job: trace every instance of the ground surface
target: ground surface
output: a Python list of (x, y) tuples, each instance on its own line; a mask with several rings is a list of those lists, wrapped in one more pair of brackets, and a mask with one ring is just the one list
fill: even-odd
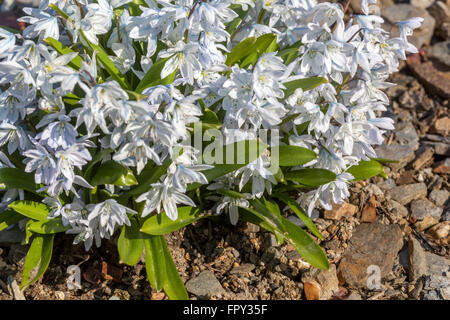
[[(353, 184), (348, 205), (334, 208), (331, 212), (317, 211), (313, 220), (326, 239), (320, 242), (333, 266), (328, 272), (313, 270), (289, 244), (278, 246), (273, 236), (253, 226), (242, 224), (235, 227), (203, 220), (166, 237), (177, 267), (192, 299), (450, 299), (450, 251), (449, 242), (450, 220), (448, 175), (450, 171), (450, 121), (449, 117), (450, 77), (450, 47), (448, 43), (450, 32), (449, 20), (450, 4), (442, 2), (428, 7), (427, 19), (433, 19), (435, 25), (422, 29), (418, 45), (423, 49), (420, 54), (412, 55), (391, 81), (399, 84), (387, 92), (392, 103), (385, 115), (396, 119), (396, 130), (386, 138), (386, 145), (376, 150), (380, 157), (398, 160), (400, 162), (386, 165), (387, 180), (378, 178)], [(72, 236), (60, 235), (55, 238), (55, 251), (48, 271), (40, 281), (25, 290), (24, 299), (165, 299), (164, 293), (152, 290), (146, 279), (144, 264), (140, 262), (134, 267), (120, 265), (114, 241), (86, 253), (81, 246), (72, 246)], [(19, 281), (27, 248), (17, 243), (6, 243), (0, 232), (0, 300), (19, 299), (21, 295), (13, 289)], [(81, 289), (69, 290), (66, 282), (68, 275), (66, 271), (69, 265), (78, 265), (82, 271)], [(395, 5), (388, 10), (390, 15), (400, 14), (406, 8)], [(426, 10), (409, 6), (422, 17)], [(381, 6), (389, 7), (393, 3), (385, 0)], [(19, 236), (14, 229), (8, 237)], [(425, 5), (419, 1), (415, 1), (416, 6)]]

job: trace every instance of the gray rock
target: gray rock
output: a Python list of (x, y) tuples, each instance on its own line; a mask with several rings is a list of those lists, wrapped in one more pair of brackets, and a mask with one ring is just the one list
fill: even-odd
[(418, 48), (422, 47), (425, 43), (425, 45), (429, 44), (432, 37), (435, 25), (435, 20), (425, 9), (421, 8), (417, 8), (412, 5), (408, 4), (397, 4), (392, 6), (385, 8), (381, 10), (381, 15), (385, 18), (385, 22), (384, 29), (388, 30), (392, 28), (391, 36), (395, 37), (399, 35), (398, 29), (395, 24), (399, 21), (404, 21), (413, 17), (420, 17), (425, 18), (420, 28), (414, 30), (414, 35), (407, 39)]
[(425, 252), (427, 263), (427, 268), (426, 275), (430, 276), (433, 275), (438, 275), (442, 276), (442, 275), (446, 274), (450, 276), (450, 260), (446, 258), (429, 252)]
[(109, 300), (122, 300), (120, 298), (114, 295), (110, 297)]
[(415, 152), (414, 146), (409, 144), (405, 145), (396, 144), (392, 144), (388, 145), (384, 144), (375, 148), (376, 153), (379, 158), (394, 160), (398, 161), (398, 163), (388, 163), (387, 166), (394, 168), (400, 168), (405, 166), (409, 162), (415, 158)]
[(395, 180), (391, 178), (387, 179), (382, 181), (383, 182), (378, 183), (378, 185), (383, 191), (387, 191), (392, 189), (392, 188), (396, 186)]
[(411, 206), (411, 216), (418, 220), (423, 220), (425, 217), (430, 216), (434, 218), (438, 221), (439, 221), (443, 211), (443, 209), (438, 207), (430, 201), (426, 199), (420, 199), (412, 201)]
[(198, 296), (211, 296), (224, 293), (225, 291), (224, 289), (211, 271), (203, 271), (196, 277), (190, 280), (186, 283), (186, 287), (187, 291)]
[(418, 144), (419, 138), (415, 129), (412, 125), (408, 123), (409, 124), (403, 125), (397, 125), (396, 128), (395, 136), (400, 143), (402, 144), (406, 144), (411, 145), (413, 149), (417, 149), (418, 148)]
[(387, 200), (386, 204), (386, 208), (392, 213), (399, 219), (407, 216), (408, 214), (408, 209), (404, 206), (402, 205), (398, 202), (394, 200), (390, 199), (391, 200)]
[[(443, 28), (443, 24), (450, 22), (450, 2), (447, 1), (447, 6), (444, 2), (440, 1), (435, 1), (427, 10), (431, 15), (435, 19), (437, 28), (441, 29), (445, 29), (445, 27)], [(442, 38), (446, 38), (448, 37), (444, 37)]]
[(16, 243), (21, 243), (25, 238), (25, 232), (21, 230), (18, 226), (14, 226), (14, 227), (8, 230), (7, 229), (0, 231), (0, 244), (5, 245), (10, 245)]
[(320, 300), (328, 300), (333, 294), (337, 292), (339, 288), (339, 284), (338, 279), (336, 273), (336, 267), (333, 263), (328, 270), (323, 270), (315, 268), (311, 268), (302, 275), (302, 281), (305, 285), (305, 283), (310, 282), (317, 283), (320, 287)]
[(430, 142), (428, 141), (424, 143), (427, 145), (429, 145), (433, 147), (435, 151), (435, 154), (440, 155), (446, 156), (450, 156), (450, 144), (445, 143), (441, 142)]
[(425, 183), (416, 183), (412, 184), (397, 186), (388, 191), (389, 196), (394, 200), (398, 202), (403, 205), (407, 204), (414, 200), (426, 197), (427, 193), (427, 187)]
[(441, 63), (450, 66), (450, 41), (442, 41), (444, 42), (439, 42), (433, 45), (429, 53), (429, 57), (435, 59)]
[(442, 206), (446, 203), (449, 198), (450, 194), (447, 190), (436, 190), (436, 189), (430, 192), (429, 199), (433, 201), (436, 205), (441, 207)]
[(450, 221), (450, 210), (447, 210), (442, 216), (442, 221)]
[(430, 291), (425, 294), (423, 299), (426, 300), (440, 300), (438, 295), (436, 291), (432, 290)]
[(7, 284), (10, 291), (15, 301), (16, 300), (26, 300), (15, 279), (10, 275), (9, 275), (7, 279)]
[(415, 238), (411, 237), (408, 242), (409, 267), (409, 281), (414, 282), (425, 274), (427, 270), (427, 265), (425, 253), (420, 243)]
[(233, 268), (230, 272), (230, 274), (238, 274), (252, 272), (250, 271), (254, 270), (255, 266), (254, 264), (246, 263), (245, 263), (241, 265)]
[(354, 232), (349, 245), (338, 267), (338, 276), (341, 281), (346, 283), (351, 287), (360, 287), (365, 288), (367, 284), (369, 266), (375, 265), (380, 268), (381, 277), (384, 278), (392, 271), (395, 259), (399, 251), (403, 247), (402, 233), (400, 228), (397, 224), (385, 225), (377, 221), (372, 223), (364, 223), (359, 225)]

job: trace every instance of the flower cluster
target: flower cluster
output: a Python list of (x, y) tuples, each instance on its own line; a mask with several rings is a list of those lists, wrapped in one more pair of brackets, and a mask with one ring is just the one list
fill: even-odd
[[(376, 158), (373, 146), (382, 144), (384, 131), (393, 129), (393, 119), (379, 116), (389, 102), (382, 90), (394, 85), (386, 81), (390, 74), (398, 70), (398, 59), (406, 59), (406, 53), (417, 51), (407, 38), (423, 19), (417, 18), (397, 23), (401, 36), (393, 38), (381, 28), (382, 18), (369, 14), (369, 1), (363, 0), (362, 14), (348, 17), (341, 4), (306, 0), (96, 0), (45, 0), (36, 8), (26, 8), (21, 21), (28, 24), (22, 34), (0, 28), (0, 168), (17, 168), (33, 175), (37, 191), (50, 210), (49, 218), (60, 217), (70, 233), (76, 234), (75, 244), (83, 240), (87, 249), (113, 234), (117, 226), (130, 225), (129, 214), (142, 217), (163, 211), (171, 220), (177, 220), (177, 205), (195, 206), (200, 202), (215, 199), (215, 213), (228, 212), (232, 223), (238, 223), (239, 207), (249, 207), (249, 200), (262, 198), (280, 184), (279, 174), (268, 169), (272, 154), (267, 150), (250, 163), (211, 179), (207, 175), (215, 166), (201, 163), (201, 149), (188, 143), (196, 123), (208, 122), (223, 133), (226, 143), (259, 138), (260, 129), (276, 129), (281, 132), (277, 141), (271, 141), (271, 146), (288, 145), (311, 149), (316, 155), (315, 159), (287, 170), (291, 172), (307, 168), (325, 169), (335, 174), (335, 178), (313, 190), (308, 187), (298, 200), (310, 213), (318, 203), (327, 209), (349, 196), (348, 183), (355, 177), (347, 170), (360, 162)], [(0, 213), (15, 199), (24, 199), (24, 188), (7, 187), (0, 204)], [(113, 171), (125, 172), (118, 181), (102, 176), (102, 164), (112, 164)], [(207, 185), (205, 199), (192, 191), (194, 186)]]

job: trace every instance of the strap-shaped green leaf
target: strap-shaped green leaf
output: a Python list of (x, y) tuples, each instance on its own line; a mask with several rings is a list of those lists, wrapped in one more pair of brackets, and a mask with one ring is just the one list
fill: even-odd
[(15, 201), (10, 204), (9, 207), (20, 214), (29, 218), (40, 221), (41, 220), (47, 220), (49, 212), (49, 208), (44, 204), (38, 202), (32, 201), (21, 200), (19, 201)]
[[(69, 54), (69, 53), (73, 53), (76, 51), (74, 51), (66, 46), (65, 46), (60, 42), (53, 38), (49, 37), (45, 39), (44, 38), (44, 42), (49, 45), (62, 55)], [(76, 70), (78, 70), (81, 68), (82, 58), (78, 55), (67, 64), (71, 67)]]
[(101, 164), (98, 168), (94, 176), (91, 181), (91, 184), (94, 186), (98, 185), (111, 184), (123, 186), (129, 186), (136, 185), (137, 181), (132, 172), (125, 167), (118, 163), (112, 160), (110, 160)]
[(111, 60), (108, 55), (103, 48), (99, 45), (94, 44), (89, 41), (85, 35), (83, 31), (80, 30), (80, 33), (83, 38), (83, 40), (87, 43), (91, 50), (96, 52), (97, 60), (101, 63), (104, 68), (115, 81), (124, 89), (131, 89), (125, 77), (120, 72), (115, 65)]
[(245, 39), (238, 44), (228, 53), (227, 58), (225, 64), (228, 66), (232, 66), (240, 60), (242, 59), (251, 53), (250, 49), (252, 48), (256, 41), (256, 37), (250, 37)]
[(304, 91), (310, 90), (320, 85), (328, 82), (326, 78), (320, 77), (309, 77), (311, 78), (307, 78), (299, 79), (283, 83), (283, 84), (286, 88), (284, 92), (285, 97), (288, 97), (293, 94), (296, 89), (300, 88)]
[(282, 222), (286, 231), (285, 234), (286, 239), (294, 246), (302, 257), (309, 263), (315, 267), (322, 269), (329, 270), (329, 262), (324, 252), (321, 248), (305, 231), (289, 220), (285, 218), (282, 218)]
[(35, 233), (44, 234), (53, 234), (57, 233), (64, 232), (70, 229), (70, 226), (64, 226), (61, 218), (52, 218), (54, 219), (36, 221), (31, 223), (27, 228), (30, 231)]
[(384, 171), (383, 167), (379, 162), (374, 160), (369, 160), (371, 161), (360, 161), (358, 164), (351, 167), (346, 171), (354, 176), (354, 181), (364, 180), (378, 175), (382, 175), (385, 174)]
[(135, 217), (130, 217), (131, 226), (124, 225), (118, 240), (118, 250), (120, 258), (120, 262), (132, 266), (136, 264), (139, 260), (143, 252), (144, 248), (144, 241), (139, 230), (140, 227), (138, 222)]
[(166, 62), (169, 58), (164, 58), (159, 60), (154, 64), (151, 67), (147, 72), (139, 83), (135, 91), (138, 93), (140, 93), (146, 88), (162, 84), (169, 84), (173, 82), (176, 74), (177, 70), (163, 79), (161, 79), (161, 72), (163, 69)]
[(281, 146), (278, 146), (279, 154), (279, 166), (295, 166), (302, 165), (311, 161), (314, 160), (317, 156), (315, 152), (306, 148), (293, 145), (285, 145)]
[(28, 251), (25, 261), (24, 268), (22, 274), (22, 282), (20, 286), (22, 290), (29, 285), (35, 282), (44, 274), (48, 267), (52, 256), (53, 244), (54, 235), (43, 235), (37, 234), (34, 238)]
[(1, 213), (0, 214), (0, 231), (1, 231), (25, 218), (23, 216), (12, 210), (7, 210)]
[(324, 238), (320, 232), (312, 221), (299, 205), (298, 206), (297, 202), (292, 199), (287, 195), (283, 193), (274, 193), (273, 196), (279, 199), (283, 202), (290, 207), (290, 208), (297, 216), (306, 226), (312, 233), (320, 239), (323, 240)]
[(288, 180), (295, 181), (301, 184), (306, 186), (315, 187), (323, 185), (332, 181), (336, 180), (336, 174), (330, 171), (325, 169), (313, 168), (305, 168), (307, 169), (302, 169), (289, 172), (285, 173), (285, 179)]
[(30, 173), (27, 173), (17, 168), (0, 168), (0, 191), (2, 188), (11, 189), (21, 189), (26, 190), (31, 192), (35, 192), (36, 186), (34, 180), (34, 175)]
[(188, 300), (188, 295), (183, 283), (174, 263), (166, 242), (164, 236), (146, 235), (144, 240), (145, 248), (146, 266), (147, 276), (151, 285), (157, 290), (159, 290), (163, 288), (170, 300)]
[(145, 220), (142, 226), (141, 231), (148, 234), (155, 235), (163, 235), (177, 230), (196, 221), (205, 217), (204, 215), (200, 215), (200, 209), (188, 206), (178, 207), (178, 218), (174, 221), (168, 218), (166, 214), (156, 214)]

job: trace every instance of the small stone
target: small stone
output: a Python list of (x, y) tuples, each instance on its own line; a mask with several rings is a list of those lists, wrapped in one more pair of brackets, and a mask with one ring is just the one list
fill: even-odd
[(420, 149), (416, 152), (417, 156), (413, 163), (411, 164), (415, 171), (423, 167), (426, 163), (432, 159), (434, 154), (434, 150), (432, 147), (428, 146), (423, 146), (425, 147), (418, 148)]
[(426, 216), (422, 221), (418, 221), (418, 222), (414, 224), (416, 230), (421, 231), (421, 232), (426, 230), (432, 226), (437, 224), (439, 221), (435, 219), (435, 218), (431, 216)]
[(450, 158), (446, 158), (446, 159), (435, 164), (433, 171), (434, 173), (443, 174), (450, 174)]
[(396, 186), (396, 185), (395, 181), (391, 178), (384, 180), (380, 183), (378, 185), (383, 191), (387, 191), (390, 190)]
[[(302, 282), (304, 283), (305, 296), (306, 294), (308, 300), (328, 300), (334, 294), (339, 291), (338, 281), (336, 273), (336, 266), (332, 264), (328, 270), (324, 270), (313, 268), (305, 272), (302, 276)], [(314, 298), (318, 297), (318, 299), (308, 299), (308, 295), (307, 291), (310, 291), (309, 296)], [(310, 290), (305, 289), (308, 285)], [(318, 287), (319, 290), (317, 290), (317, 285)], [(317, 292), (319, 294), (317, 297)]]
[(417, 8), (420, 8), (425, 9), (429, 7), (433, 4), (434, 0), (411, 0), (410, 3), (412, 5)]
[(429, 57), (438, 60), (440, 63), (445, 64), (450, 67), (450, 41), (442, 41), (444, 42), (439, 42), (435, 44), (431, 47), (431, 49), (428, 54)]
[(396, 181), (397, 185), (401, 185), (410, 184), (415, 182), (414, 179), (415, 172), (412, 170), (408, 170), (406, 171), (405, 171), (400, 175)]
[(414, 200), (411, 204), (411, 216), (418, 220), (422, 220), (426, 217), (428, 216), (432, 216), (434, 218), (439, 221), (443, 211), (443, 209), (438, 207), (430, 201), (426, 199), (417, 199), (419, 200)]
[(421, 245), (415, 238), (411, 237), (408, 242), (409, 266), (410, 266), (409, 271), (409, 281), (414, 282), (421, 277), (426, 273), (427, 267), (425, 253)]
[(442, 216), (442, 221), (450, 221), (450, 210), (449, 210), (445, 212)]
[(7, 278), (7, 284), (11, 294), (12, 295), (14, 300), (26, 300), (19, 286), (14, 278), (10, 275)]
[(164, 299), (166, 296), (164, 292), (153, 292), (151, 296), (151, 300), (164, 300)]
[(315, 282), (306, 282), (302, 285), (304, 285), (304, 289), (305, 295), (307, 300), (319, 300), (320, 298), (321, 292), (320, 285)]
[[(441, 1), (435, 1), (427, 10), (433, 17), (435, 19), (437, 28), (442, 30), (437, 30), (436, 29), (437, 33), (441, 33), (438, 31), (443, 31), (450, 20), (450, 1), (447, 0), (446, 3), (445, 3)], [(450, 37), (443, 36), (444, 40)], [(446, 62), (449, 63), (449, 61)]]
[(290, 260), (300, 260), (302, 258), (300, 254), (299, 254), (297, 250), (292, 250), (294, 251), (291, 251), (287, 253), (286, 252), (286, 257)]
[(413, 160), (415, 156), (414, 152), (415, 150), (413, 145), (406, 144), (408, 145), (392, 144), (388, 145), (384, 144), (375, 148), (376, 153), (379, 158), (394, 160), (398, 161), (398, 163), (388, 163), (387, 165), (392, 168), (396, 169), (404, 167), (408, 163)]
[(386, 207), (388, 210), (399, 218), (402, 218), (407, 216), (408, 214), (408, 209), (404, 206), (402, 205), (398, 202), (394, 200), (391, 199), (386, 202)]
[(362, 298), (360, 294), (354, 291), (352, 291), (345, 300), (362, 300)]
[(338, 220), (345, 216), (348, 217), (352, 216), (357, 212), (358, 208), (354, 205), (345, 202), (341, 204), (337, 204), (333, 203), (332, 205), (332, 209), (330, 210), (326, 210), (324, 213), (324, 218), (327, 219), (334, 220)]
[(429, 229), (427, 230), (427, 234), (431, 236), (433, 239), (437, 240), (441, 240), (440, 242), (444, 244), (448, 244), (449, 239), (450, 225), (450, 221), (445, 221), (435, 225)]
[(189, 292), (198, 296), (213, 296), (218, 294), (225, 293), (225, 291), (220, 283), (211, 271), (203, 271), (196, 277), (190, 280), (186, 284), (186, 288)]
[(55, 291), (55, 297), (59, 300), (65, 300), (65, 296), (64, 292), (60, 291)]
[(426, 89), (428, 93), (433, 95), (436, 94), (440, 96), (444, 99), (450, 99), (450, 72), (442, 71), (436, 67), (434, 65), (432, 61), (428, 61), (420, 64), (416, 63), (410, 64), (409, 67)]
[(237, 274), (246, 273), (250, 272), (255, 269), (255, 265), (253, 264), (245, 263), (241, 265), (233, 268), (230, 272), (230, 274)]
[(391, 198), (403, 205), (407, 204), (414, 200), (426, 197), (427, 193), (427, 187), (425, 183), (417, 183), (413, 184), (398, 186), (393, 188), (388, 192)]
[(435, 152), (435, 154), (445, 156), (450, 156), (450, 144), (445, 143), (441, 142), (431, 142), (427, 141), (426, 144), (431, 146), (434, 148)]
[(112, 296), (107, 300), (120, 300), (120, 298), (114, 295)]
[(376, 205), (377, 207), (376, 201), (374, 196), (371, 196), (370, 198), (364, 207), (362, 211), (361, 220), (361, 222), (366, 222), (370, 223), (376, 221)]
[(446, 116), (436, 120), (431, 128), (432, 131), (443, 136), (447, 136), (450, 131), (450, 118), (447, 116)]
[(386, 277), (392, 270), (396, 256), (403, 245), (402, 237), (402, 233), (399, 226), (395, 224), (389, 225), (385, 225), (377, 222), (366, 224), (361, 224), (357, 227), (350, 240), (350, 244), (339, 264), (338, 273), (339, 280), (343, 283), (347, 283), (351, 287), (366, 287), (367, 283), (369, 266), (374, 265), (379, 266), (382, 278)]
[(433, 201), (436, 205), (441, 207), (442, 206), (446, 203), (449, 198), (450, 194), (447, 190), (438, 190), (436, 189), (430, 192), (429, 199)]

